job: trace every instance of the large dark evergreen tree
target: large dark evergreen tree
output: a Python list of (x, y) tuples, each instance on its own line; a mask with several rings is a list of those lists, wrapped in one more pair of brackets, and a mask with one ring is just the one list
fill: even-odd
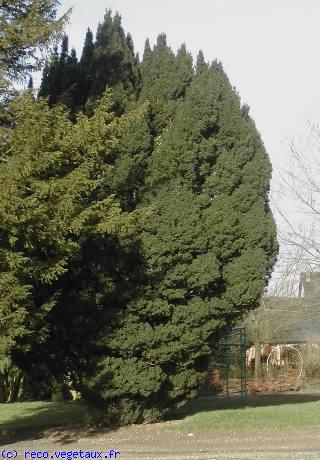
[(62, 41), (60, 55), (55, 47), (50, 60), (45, 67), (43, 73), (41, 86), (39, 92), (39, 97), (48, 97), (49, 103), (52, 106), (58, 104), (62, 104), (68, 107), (74, 119), (77, 112), (81, 107), (81, 103), (82, 85), (83, 77), (80, 70), (75, 50), (73, 48), (69, 54), (68, 38), (66, 35)]
[[(215, 62), (209, 67), (199, 55), (196, 75), (175, 111), (175, 117), (158, 138), (150, 158), (142, 196), (142, 205), (152, 206), (153, 212), (149, 219), (141, 228), (141, 240), (146, 266), (140, 297), (129, 302), (120, 322), (120, 327), (109, 334), (104, 341), (105, 357), (98, 361), (98, 370), (88, 379), (84, 395), (101, 417), (117, 418), (120, 423), (159, 419), (167, 409), (181, 404), (194, 395), (204, 376), (209, 356), (219, 337), (248, 310), (256, 307), (269, 277), (277, 251), (275, 224), (268, 203), (268, 195), (271, 166), (260, 137), (246, 110), (242, 110), (239, 98), (231, 86), (220, 64)], [(165, 48), (162, 39), (158, 45), (173, 62), (174, 56)], [(147, 50), (148, 60), (151, 52)]]
[(49, 96), (50, 104), (63, 103), (70, 109), (73, 115), (80, 110), (85, 110), (91, 114), (98, 99), (108, 86), (113, 89), (112, 97), (114, 104), (113, 109), (119, 115), (126, 110), (129, 103), (136, 100), (139, 89), (140, 75), (130, 34), (126, 36), (121, 24), (121, 17), (117, 13), (113, 18), (111, 10), (107, 10), (103, 20), (98, 26), (95, 43), (91, 30), (87, 31), (81, 58), (78, 64), (73, 51), (69, 57), (66, 37), (62, 43), (61, 52), (59, 59), (54, 57), (44, 71), (39, 96)]
[(139, 101), (149, 100), (151, 105), (151, 118), (153, 131), (156, 137), (174, 118), (177, 102), (184, 97), (187, 88), (192, 80), (193, 74), (192, 58), (183, 45), (175, 56), (172, 50), (167, 45), (165, 33), (158, 36), (157, 42), (152, 51), (148, 40), (146, 42), (142, 65), (141, 66), (142, 86)]
[(84, 108), (89, 96), (90, 89), (91, 89), (94, 77), (93, 72), (93, 60), (94, 50), (93, 35), (92, 31), (88, 28), (86, 35), (81, 57), (79, 63), (78, 71), (79, 73), (79, 100), (78, 98), (79, 107)]
[(128, 104), (128, 100), (135, 100), (137, 94), (139, 82), (139, 73), (132, 42), (130, 35), (126, 37), (123, 29), (121, 25), (121, 17), (117, 12), (113, 18), (111, 10), (107, 10), (103, 22), (99, 24), (97, 31), (93, 57), (93, 79), (89, 94), (90, 98), (94, 100), (96, 97), (100, 96), (107, 86), (113, 88), (113, 94), (115, 105), (115, 110), (119, 113), (123, 112)]

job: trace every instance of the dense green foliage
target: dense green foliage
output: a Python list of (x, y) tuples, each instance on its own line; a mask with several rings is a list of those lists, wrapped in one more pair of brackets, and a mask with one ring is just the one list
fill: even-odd
[(55, 47), (50, 61), (45, 67), (43, 75), (42, 86), (39, 92), (39, 96), (49, 96), (49, 101), (50, 105), (54, 105), (60, 103), (71, 109), (71, 110), (74, 115), (80, 107), (75, 105), (80, 96), (78, 60), (74, 48), (69, 55), (68, 42), (68, 37), (66, 36), (62, 39), (61, 52), (59, 56), (57, 47)]
[(61, 37), (61, 33), (64, 25), (68, 19), (70, 11), (59, 19), (56, 18), (57, 9), (60, 3), (59, 0), (46, 1), (42, 0), (2, 0), (0, 3), (0, 131), (4, 132), (14, 121), (11, 112), (8, 107), (11, 101), (16, 95), (13, 85), (17, 81), (22, 82), (35, 70), (40, 70), (43, 61), (48, 53), (49, 48), (51, 44), (57, 42)]
[[(67, 375), (71, 377), (99, 423), (127, 423), (158, 420), (171, 408), (182, 404), (196, 393), (205, 373), (210, 355), (218, 339), (249, 310), (256, 307), (270, 275), (277, 251), (275, 226), (268, 202), (271, 166), (262, 142), (253, 122), (218, 62), (208, 65), (200, 51), (195, 66), (184, 44), (176, 54), (167, 46), (165, 35), (160, 35), (152, 50), (147, 40), (142, 63), (135, 57), (131, 37), (124, 34), (119, 16), (107, 12), (94, 40), (88, 29), (81, 58), (77, 60), (74, 49), (69, 55), (67, 36), (63, 40), (60, 53), (56, 48), (45, 70), (39, 95), (48, 97), (48, 104), (40, 97), (35, 101), (30, 97), (18, 99), (12, 108), (16, 122), (9, 137), (1, 143), (5, 160), (0, 167), (0, 178), (3, 184), (0, 194), (0, 335), (3, 349), (8, 350), (20, 368), (34, 376), (38, 369), (46, 369), (57, 381)], [(107, 85), (112, 89), (109, 97), (97, 101)]]
[(121, 25), (121, 17), (117, 14), (113, 17), (109, 9), (104, 16), (104, 21), (98, 25), (95, 43), (93, 39), (93, 34), (88, 28), (80, 61), (78, 61), (74, 50), (69, 54), (67, 37), (63, 39), (60, 56), (56, 48), (49, 63), (44, 70), (41, 87), (39, 92), (39, 96), (48, 96), (51, 105), (59, 102), (64, 104), (71, 110), (72, 114), (84, 109), (91, 113), (96, 100), (101, 96), (107, 86), (113, 88), (112, 98), (114, 102), (114, 110), (119, 114), (123, 113), (130, 102), (135, 100), (138, 92), (140, 78), (137, 60), (135, 56), (132, 40), (129, 34), (126, 36)]
[[(63, 27), (68, 19), (70, 11), (58, 20), (56, 16), (57, 8), (61, 2), (54, 0), (49, 2), (41, 0), (26, 0), (18, 1), (6, 0), (0, 2), (0, 130), (1, 146), (0, 157), (1, 161), (6, 161), (7, 153), (12, 150), (8, 142), (8, 132), (15, 122), (14, 114), (10, 106), (12, 101), (19, 92), (13, 88), (13, 83), (24, 81), (31, 72), (41, 68), (41, 64), (46, 56), (50, 45), (60, 39)], [(0, 315), (0, 399), (4, 401), (12, 401), (21, 397), (21, 392), (24, 380), (20, 370), (13, 364), (11, 358), (2, 352), (11, 348), (2, 345), (10, 343), (11, 329), (21, 321), (16, 318), (21, 314), (18, 310), (10, 316), (6, 315)], [(6, 275), (1, 273), (0, 285), (6, 285)], [(10, 194), (10, 189), (2, 189), (2, 193)], [(30, 77), (28, 88), (32, 88), (32, 78)]]
[[(144, 186), (141, 192), (141, 204), (153, 206), (152, 216), (141, 228), (141, 239), (146, 265), (146, 280), (140, 296), (129, 303), (118, 330), (107, 336), (104, 344), (107, 355), (98, 364), (99, 373), (93, 376), (90, 386), (98, 397), (96, 402), (101, 418), (101, 406), (109, 416), (118, 416), (121, 423), (157, 419), (173, 405), (179, 405), (194, 395), (203, 378), (207, 365), (207, 359), (219, 336), (237, 321), (245, 311), (256, 306), (269, 276), (277, 248), (274, 223), (267, 200), (271, 167), (261, 140), (250, 117), (241, 107), (239, 98), (228, 82), (220, 64), (214, 63), (210, 66), (202, 65), (186, 90), (184, 99), (175, 101), (175, 109), (170, 99), (168, 109), (174, 117), (156, 140), (154, 150), (149, 158)], [(151, 100), (151, 110), (156, 115), (165, 113)], [(164, 80), (164, 86), (159, 85), (159, 90), (168, 93), (168, 80)], [(168, 49), (163, 55), (166, 63), (166, 57), (173, 56)], [(157, 57), (160, 42), (153, 51)]]
[(115, 119), (109, 111), (108, 97), (103, 99), (90, 119), (80, 114), (75, 125), (68, 120), (68, 113), (60, 107), (50, 109), (44, 101), (27, 97), (16, 100), (13, 107), (16, 125), (7, 141), (1, 143), (6, 159), (0, 166), (1, 187), (0, 192), (0, 272), (0, 351), (4, 353), (12, 350), (16, 360), (23, 369), (30, 370), (35, 363), (46, 363), (57, 376), (65, 373), (72, 355), (74, 363), (84, 358), (83, 349), (90, 340), (90, 333), (97, 336), (101, 325), (105, 325), (105, 313), (112, 316), (109, 310), (122, 304), (126, 295), (126, 267), (122, 267), (125, 259), (130, 259), (130, 244), (122, 242), (127, 238), (139, 212), (129, 215), (122, 212), (110, 186), (110, 177), (114, 168), (114, 151), (118, 148), (119, 138), (130, 122), (139, 116), (137, 112), (122, 119)]
[(160, 134), (161, 130), (173, 121), (177, 101), (185, 96), (186, 90), (192, 80), (193, 74), (192, 56), (187, 51), (184, 45), (180, 48), (176, 57), (166, 42), (166, 36), (163, 34), (158, 37), (157, 42), (152, 51), (147, 39), (143, 59), (141, 64), (142, 86), (140, 94), (140, 100), (149, 100), (151, 103), (151, 119), (153, 130), (155, 135)]
[(18, 2), (14, 0), (5, 0), (0, 3), (0, 28), (1, 32), (0, 41), (0, 95), (11, 79), (20, 79), (34, 70), (39, 68), (41, 61), (39, 50), (44, 52), (52, 42), (61, 36), (61, 30), (68, 17), (68, 13), (59, 19), (56, 19), (56, 14), (57, 8), (60, 4), (59, 0), (48, 1), (40, 0), (23, 0)]

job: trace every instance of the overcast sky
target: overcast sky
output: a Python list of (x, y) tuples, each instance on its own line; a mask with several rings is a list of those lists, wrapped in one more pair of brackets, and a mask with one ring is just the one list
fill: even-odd
[[(274, 171), (273, 190), (277, 188), (279, 170), (288, 162), (288, 140), (301, 134), (308, 117), (312, 118), (320, 104), (320, 57), (319, 53), (320, 37), (320, 0), (198, 0), (192, 3), (185, 0), (85, 0), (62, 0), (61, 13), (73, 6), (70, 24), (67, 29), (71, 44), (80, 55), (87, 26), (95, 33), (98, 22), (102, 20), (106, 9), (109, 8), (120, 13), (125, 31), (131, 33), (137, 51), (142, 55), (145, 41), (147, 37), (154, 43), (158, 34), (163, 32), (167, 34), (167, 42), (175, 51), (184, 42), (195, 57), (201, 48), (207, 60), (220, 59), (231, 82), (237, 88), (242, 100), (251, 107), (251, 114), (256, 123), (271, 159)], [(292, 202), (287, 204), (293, 216), (295, 206)]]
[(232, 83), (237, 89), (243, 101), (250, 105), (252, 115), (262, 136), (276, 171), (278, 165), (287, 155), (286, 138), (300, 131), (309, 114), (320, 104), (320, 57), (319, 53), (320, 37), (320, 0), (197, 0), (196, 3), (183, 0), (89, 0), (62, 0), (61, 12), (73, 6), (71, 23), (67, 30), (70, 38), (70, 43), (81, 54), (86, 29), (89, 25), (95, 33), (98, 22), (102, 20), (105, 10), (110, 7), (114, 12), (119, 11), (126, 32), (130, 32), (133, 38), (136, 50), (142, 54), (146, 37), (154, 43), (158, 34), (163, 32), (167, 34), (168, 43), (175, 51), (184, 41), (194, 57), (201, 48), (209, 62), (217, 57), (222, 63)]

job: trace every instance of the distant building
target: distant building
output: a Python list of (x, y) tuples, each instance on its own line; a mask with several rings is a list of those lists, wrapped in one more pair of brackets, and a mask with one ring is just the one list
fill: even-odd
[[(286, 337), (286, 341), (302, 340), (303, 341), (312, 338), (320, 338), (320, 272), (315, 272), (307, 271), (301, 273), (299, 285), (298, 297), (283, 297), (277, 296), (264, 298), (266, 308), (274, 311), (276, 316), (278, 315), (278, 321), (284, 325), (284, 331), (287, 325), (289, 325), (294, 317), (293, 315), (297, 315), (301, 322), (293, 327)], [(297, 313), (301, 310), (301, 316)]]
[(307, 272), (302, 272), (300, 275), (299, 292), (298, 297), (301, 298), (303, 297), (306, 298), (314, 297), (317, 293), (318, 290), (320, 295), (320, 273), (316, 272), (306, 271)]

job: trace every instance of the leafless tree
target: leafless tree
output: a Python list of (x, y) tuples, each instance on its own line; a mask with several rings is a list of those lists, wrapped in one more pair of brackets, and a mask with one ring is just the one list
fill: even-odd
[[(320, 276), (319, 280), (319, 288), (314, 289), (305, 296), (301, 296), (300, 274), (307, 272), (320, 272), (320, 124), (308, 121), (305, 131), (301, 137), (289, 142), (290, 156), (290, 165), (281, 174), (280, 188), (273, 192), (272, 203), (274, 211), (278, 218), (278, 237), (280, 244), (280, 251), (274, 274), (266, 295), (262, 297), (260, 305), (256, 310), (250, 312), (244, 320), (249, 339), (253, 342), (257, 350), (263, 342), (285, 342), (294, 336), (301, 327), (309, 322), (320, 321)], [(255, 365), (255, 376), (259, 377), (260, 370), (259, 353)]]
[(320, 125), (308, 120), (303, 134), (294, 140), (289, 141), (290, 157), (289, 165), (281, 174), (281, 184), (272, 196), (272, 204), (278, 219), (278, 236), (280, 244), (280, 256), (269, 292), (271, 295), (282, 293), (282, 295), (293, 296), (298, 295), (299, 273), (307, 271), (316, 272), (320, 271)]

